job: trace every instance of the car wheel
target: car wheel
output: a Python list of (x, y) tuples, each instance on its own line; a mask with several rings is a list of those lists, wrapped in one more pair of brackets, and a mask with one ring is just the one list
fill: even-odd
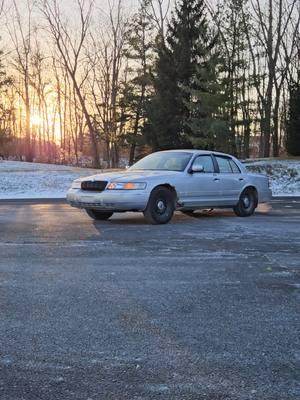
[(174, 195), (171, 190), (164, 187), (156, 187), (152, 192), (150, 196), (146, 210), (144, 211), (144, 215), (147, 221), (152, 224), (165, 224), (169, 222), (173, 216), (175, 208), (175, 199)]
[(113, 214), (113, 212), (100, 211), (92, 209), (86, 209), (87, 214), (93, 219), (96, 220), (106, 220), (110, 218)]
[(251, 189), (245, 189), (240, 196), (240, 198), (238, 203), (233, 209), (236, 215), (240, 217), (247, 217), (253, 215), (254, 211), (257, 206), (257, 196), (255, 190)]

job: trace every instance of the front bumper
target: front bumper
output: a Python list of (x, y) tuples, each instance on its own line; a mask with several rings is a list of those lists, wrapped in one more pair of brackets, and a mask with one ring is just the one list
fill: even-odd
[(91, 209), (113, 211), (144, 211), (147, 205), (150, 194), (143, 190), (105, 190), (99, 193), (83, 191), (80, 189), (70, 189), (67, 193), (66, 197), (69, 204), (74, 207), (86, 209)]

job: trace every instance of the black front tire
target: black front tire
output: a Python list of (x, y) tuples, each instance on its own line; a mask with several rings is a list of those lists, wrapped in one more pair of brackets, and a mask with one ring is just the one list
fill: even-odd
[(238, 203), (233, 209), (236, 215), (240, 217), (247, 217), (252, 216), (257, 206), (257, 195), (254, 189), (245, 189), (240, 196), (239, 202)]
[(113, 212), (100, 211), (92, 209), (86, 209), (87, 214), (93, 219), (96, 220), (108, 220), (113, 214)]
[(150, 196), (146, 210), (144, 211), (144, 215), (147, 222), (153, 224), (165, 224), (169, 222), (172, 218), (175, 210), (175, 198), (174, 193), (170, 190), (164, 187), (156, 187), (152, 192)]

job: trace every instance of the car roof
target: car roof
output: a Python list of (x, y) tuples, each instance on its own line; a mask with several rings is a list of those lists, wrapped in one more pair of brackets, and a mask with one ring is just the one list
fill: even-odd
[(159, 151), (162, 152), (179, 152), (188, 153), (186, 152), (193, 154), (204, 154), (202, 155), (209, 154), (213, 154), (217, 155), (233, 157), (233, 156), (230, 155), (225, 153), (214, 151), (205, 150), (191, 149), (172, 149), (174, 150), (169, 150)]
[(177, 152), (189, 153), (193, 155), (209, 155), (213, 154), (217, 156), (220, 155), (218, 156), (228, 157), (234, 160), (234, 162), (238, 164), (240, 170), (244, 173), (248, 172), (247, 171), (245, 167), (241, 162), (241, 161), (236, 158), (235, 156), (228, 154), (220, 152), (214, 151), (205, 150), (193, 149), (177, 149), (179, 150), (173, 149), (175, 150), (165, 150), (160, 152), (171, 152), (169, 153), (175, 152), (179, 153)]

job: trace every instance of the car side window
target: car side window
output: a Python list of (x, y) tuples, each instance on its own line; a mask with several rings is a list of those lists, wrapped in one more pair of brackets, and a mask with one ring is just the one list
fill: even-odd
[(218, 164), (220, 173), (233, 173), (233, 171), (230, 164), (230, 159), (223, 157), (221, 157), (215, 156), (216, 159)]
[(214, 166), (213, 161), (211, 156), (207, 155), (201, 155), (196, 158), (193, 163), (193, 166), (203, 166), (204, 170), (204, 172), (209, 173), (213, 173), (214, 171)]
[(231, 168), (234, 174), (235, 173), (241, 173), (240, 169), (239, 168), (235, 162), (231, 159), (229, 161)]

